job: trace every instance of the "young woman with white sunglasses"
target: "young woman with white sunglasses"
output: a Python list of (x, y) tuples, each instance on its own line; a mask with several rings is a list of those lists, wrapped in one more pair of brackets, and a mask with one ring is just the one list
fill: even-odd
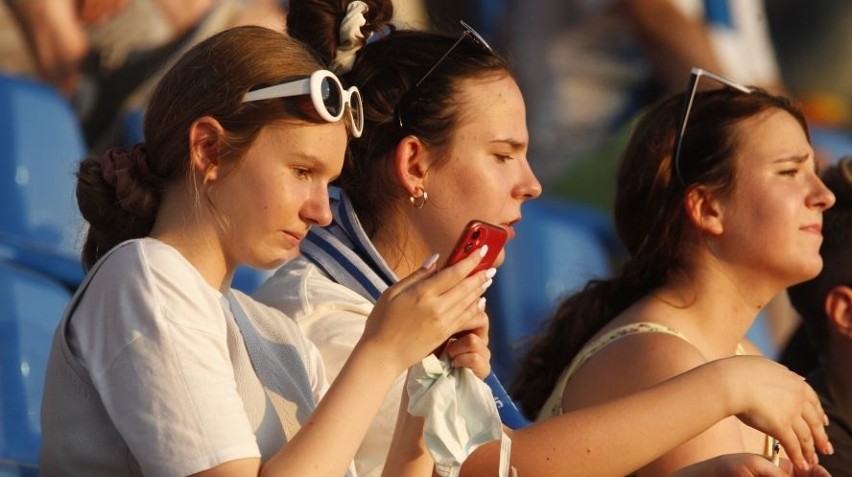
[[(344, 89), (335, 75), (325, 70), (305, 46), (274, 31), (258, 27), (242, 27), (220, 33), (189, 50), (161, 80), (146, 112), (145, 144), (82, 160), (78, 174), (77, 202), (89, 226), (82, 258), (88, 273), (55, 334), (43, 398), (41, 475), (345, 476), (366, 429), (394, 379), (455, 332), (482, 327), (486, 321), (481, 304), (485, 272), (466, 277), (481, 258), (477, 254), (439, 273), (429, 263), (387, 290), (371, 314), (362, 339), (330, 389), (317, 351), (288, 318), (229, 287), (237, 265), (274, 268), (292, 255), (311, 227), (326, 225), (331, 219), (326, 186), (340, 173), (350, 130), (355, 137), (363, 131), (362, 110), (357, 88)], [(400, 460), (389, 467), (395, 475), (409, 475)]]

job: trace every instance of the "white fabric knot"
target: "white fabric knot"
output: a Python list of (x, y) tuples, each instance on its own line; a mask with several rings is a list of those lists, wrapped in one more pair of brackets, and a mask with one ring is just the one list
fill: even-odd
[(493, 440), (501, 441), (501, 450), (498, 477), (506, 477), (510, 475), (510, 461), (511, 439), (504, 433), (497, 408), (488, 386), (467, 368), (452, 368), (448, 358), (440, 359), (431, 354), (410, 369), (406, 385), (409, 400), (408, 411), (411, 415), (425, 417), (423, 434), (427, 448), (434, 460), (436, 473), (442, 477), (458, 477), (462, 464), (473, 451), (483, 444)]
[(367, 4), (359, 0), (355, 0), (348, 4), (345, 16), (341, 22), (340, 29), (340, 41), (335, 53), (334, 58), (330, 66), (333, 72), (344, 74), (350, 71), (353, 66), (357, 52), (364, 44), (364, 36), (360, 30), (367, 22), (364, 14), (369, 10)]

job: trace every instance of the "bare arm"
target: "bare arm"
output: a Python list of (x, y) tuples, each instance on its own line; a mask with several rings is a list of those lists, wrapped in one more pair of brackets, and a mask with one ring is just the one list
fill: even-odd
[[(763, 359), (751, 357), (737, 357), (711, 362), (640, 392), (616, 400), (585, 408), (534, 424), (513, 434), (512, 463), (521, 475), (552, 476), (601, 476), (624, 475), (639, 468), (702, 432), (727, 416), (736, 415), (743, 417), (748, 424), (781, 438), (788, 452), (800, 460), (803, 453), (813, 462), (816, 456), (810, 446), (815, 440), (820, 449), (827, 449), (827, 438), (822, 427), (824, 414), (815, 395), (796, 375), (779, 370), (780, 366)], [(495, 442), (478, 449), (465, 464), (462, 470), (462, 476), (484, 475), (488, 472), (496, 472), (499, 447)], [(774, 402), (770, 403), (755, 393), (753, 389), (761, 389), (765, 381), (775, 381), (782, 377)], [(799, 430), (806, 419), (809, 432), (799, 435), (793, 428)], [(741, 385), (744, 379), (761, 378), (750, 387)], [(784, 393), (780, 388), (790, 386)]]
[(779, 468), (763, 456), (745, 453), (743, 454), (728, 454), (694, 464), (675, 473), (670, 477), (787, 477), (791, 476), (802, 477), (831, 477), (827, 470), (818, 464), (808, 471), (796, 470), (789, 461), (783, 460)]
[(694, 21), (683, 14), (671, 0), (623, 0), (622, 5), (635, 27), (649, 58), (653, 64), (657, 74), (671, 92), (684, 88), (691, 66), (697, 66), (714, 71), (721, 71), (721, 67), (712, 47), (707, 27), (701, 22)]
[[(487, 278), (483, 271), (465, 279), (482, 257), (474, 254), (455, 265), (438, 273), (428, 270), (420, 269), (387, 290), (378, 301), (371, 314), (362, 337), (330, 388), (298, 433), (261, 468), (257, 459), (246, 459), (227, 463), (197, 474), (204, 477), (261, 475), (278, 476), (338, 476), (344, 474), (391, 384), (407, 368), (418, 361), (454, 333), (484, 327), (487, 319), (478, 302)], [(401, 436), (412, 440), (420, 438), (415, 432), (402, 432)], [(419, 467), (407, 475), (422, 475)]]

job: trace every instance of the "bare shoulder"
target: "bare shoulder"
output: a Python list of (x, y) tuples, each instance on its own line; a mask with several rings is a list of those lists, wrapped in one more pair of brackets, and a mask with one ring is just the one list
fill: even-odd
[(680, 336), (661, 332), (647, 332), (628, 335), (613, 341), (594, 354), (582, 367), (578, 369), (566, 385), (563, 402), (565, 410), (578, 408), (613, 399), (640, 391), (706, 363), (708, 359), (692, 344)]

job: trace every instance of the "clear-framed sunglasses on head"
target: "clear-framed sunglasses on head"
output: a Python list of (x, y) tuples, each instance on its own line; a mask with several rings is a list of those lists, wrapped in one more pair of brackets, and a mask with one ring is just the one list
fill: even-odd
[(282, 98), (305, 95), (310, 95), (313, 106), (320, 117), (329, 122), (339, 121), (346, 111), (353, 137), (360, 137), (363, 132), (364, 123), (362, 99), (358, 88), (354, 86), (344, 90), (341, 82), (335, 74), (327, 70), (317, 70), (307, 78), (294, 80), (248, 92), (243, 98), (242, 103), (278, 98)]
[(404, 128), (403, 113), (404, 106), (406, 105), (416, 97), (420, 86), (446, 59), (465, 38), (469, 38), (475, 43), (484, 49), (489, 52), (493, 52), (493, 50), (486, 40), (468, 24), (461, 20), (462, 31), (459, 37), (450, 47), (426, 72), (410, 89), (406, 91), (396, 105), (396, 115), (400, 128)]
[(679, 119), (677, 125), (677, 131), (674, 143), (674, 147), (672, 159), (674, 172), (681, 185), (685, 185), (681, 172), (680, 164), (681, 158), (681, 150), (684, 136), (700, 80), (703, 76), (714, 80), (722, 84), (747, 94), (753, 93), (753, 89), (717, 74), (708, 71), (697, 67), (692, 67), (690, 76), (683, 102)]

